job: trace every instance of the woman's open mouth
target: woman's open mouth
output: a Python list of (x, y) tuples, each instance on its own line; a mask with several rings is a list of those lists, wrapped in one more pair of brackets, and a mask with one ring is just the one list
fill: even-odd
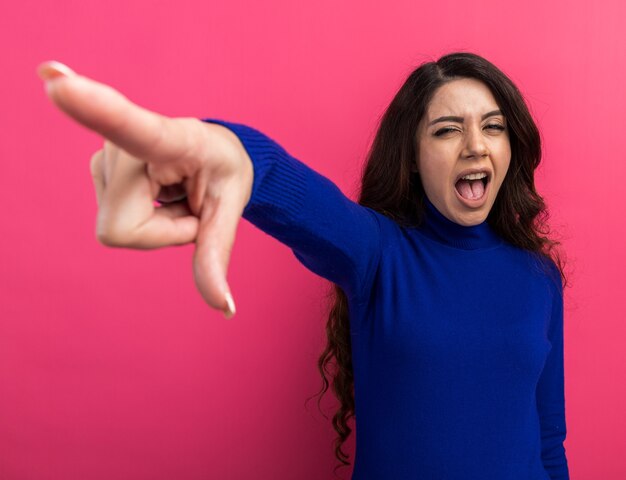
[(490, 183), (491, 183), (491, 175), (486, 172), (479, 172), (466, 175), (462, 177), (456, 182), (455, 187), (456, 195), (462, 203), (470, 207), (474, 208), (482, 206), (486, 201)]

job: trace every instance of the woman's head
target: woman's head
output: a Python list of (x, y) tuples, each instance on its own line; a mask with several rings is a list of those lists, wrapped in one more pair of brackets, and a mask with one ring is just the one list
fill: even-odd
[[(487, 60), (473, 53), (460, 52), (444, 55), (438, 61), (424, 63), (412, 72), (390, 103), (382, 118), (364, 169), (360, 203), (386, 214), (403, 225), (420, 224), (426, 195), (442, 214), (460, 225), (474, 225), (489, 218), (491, 224), (515, 222), (519, 215), (534, 216), (541, 210), (530, 205), (540, 200), (534, 189), (534, 171), (541, 161), (541, 144), (539, 132), (518, 89), (504, 73)], [(486, 202), (479, 206), (470, 206), (457, 197), (455, 186), (458, 174), (472, 168), (485, 168), (493, 175), (489, 180)], [(464, 123), (450, 120), (432, 125), (428, 123), (442, 116), (464, 117)], [(500, 114), (483, 119), (482, 115), (498, 110)], [(457, 130), (434, 135), (445, 127)], [(499, 130), (491, 124), (504, 125), (505, 131)], [(472, 185), (458, 186), (462, 189)]]
[(418, 173), (425, 194), (441, 213), (450, 220), (461, 225), (475, 225), (485, 221), (493, 205), (500, 187), (506, 176), (511, 158), (511, 150), (505, 117), (488, 87), (478, 79), (462, 77), (445, 83), (435, 90), (425, 113), (418, 124), (416, 136), (417, 142), (414, 171)]
[[(560, 243), (547, 237), (547, 209), (534, 184), (534, 172), (541, 160), (541, 145), (539, 133), (520, 92), (510, 79), (494, 65), (478, 55), (463, 52), (447, 54), (435, 61), (422, 64), (409, 75), (383, 115), (364, 167), (358, 203), (372, 209), (404, 226), (418, 226), (423, 221), (426, 196), (445, 217), (462, 225), (475, 225), (485, 220), (505, 240), (518, 247), (555, 260), (561, 273), (562, 281), (566, 281), (560, 256), (550, 253)], [(326, 329), (328, 342), (318, 361), (318, 367), (323, 381), (319, 399), (331, 386), (341, 404), (332, 421), (338, 436), (335, 442), (335, 456), (344, 465), (350, 464), (341, 447), (351, 432), (348, 421), (355, 413), (349, 312), (347, 297), (340, 287), (334, 284), (330, 294), (330, 311)], [(455, 191), (471, 188), (480, 193), (480, 185), (457, 185), (459, 175), (474, 169), (485, 170), (490, 176), (484, 202), (464, 202)], [(432, 123), (439, 118), (450, 116), (458, 118)], [(330, 382), (326, 377), (334, 363), (334, 371)]]

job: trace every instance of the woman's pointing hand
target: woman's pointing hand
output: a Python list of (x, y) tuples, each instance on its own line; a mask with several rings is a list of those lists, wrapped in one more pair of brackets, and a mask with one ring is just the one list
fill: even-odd
[[(212, 307), (223, 311), (228, 319), (233, 316), (235, 309), (226, 278), (229, 260), (239, 220), (251, 194), (253, 175), (252, 162), (237, 136), (226, 127), (194, 118), (169, 118), (138, 106), (111, 87), (77, 74), (59, 62), (45, 62), (39, 66), (38, 73), (46, 82), (46, 92), (56, 106), (76, 121), (104, 137), (104, 146), (91, 157), (91, 169), (98, 205), (96, 236), (106, 246), (142, 249), (149, 249), (196, 242), (192, 268), (196, 284), (205, 301)], [(154, 200), (162, 202), (163, 206), (155, 207)]]

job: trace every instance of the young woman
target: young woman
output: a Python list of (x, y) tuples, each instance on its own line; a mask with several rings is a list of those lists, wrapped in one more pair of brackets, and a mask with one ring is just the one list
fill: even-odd
[(40, 66), (40, 75), (51, 79), (47, 93), (62, 110), (108, 139), (91, 160), (98, 203), (98, 238), (106, 245), (145, 249), (196, 241), (194, 271), (197, 285), (208, 304), (234, 314), (234, 305), (225, 278), (237, 224), (241, 216), (291, 248), (300, 263), (332, 283), (334, 297), (327, 324), (328, 344), (319, 361), (324, 394), (330, 382), (342, 405), (332, 420), (338, 435), (335, 452), (342, 464), (350, 464), (340, 447), (352, 431), (347, 422), (353, 417), (358, 422), (353, 480), (392, 478), (456, 479), (569, 479), (564, 443), (566, 437), (563, 358), (563, 266), (553, 241), (546, 236), (547, 207), (534, 186), (534, 172), (542, 158), (539, 132), (518, 89), (507, 76), (487, 60), (472, 53), (450, 53), (413, 71), (385, 111), (365, 165), (358, 203), (351, 201), (329, 180), (295, 158), (271, 138), (251, 127), (218, 119), (168, 119), (135, 106), (117, 92), (49, 62)]

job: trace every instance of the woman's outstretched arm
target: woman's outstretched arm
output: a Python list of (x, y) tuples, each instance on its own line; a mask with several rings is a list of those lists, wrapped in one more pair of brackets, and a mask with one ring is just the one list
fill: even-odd
[(104, 147), (93, 154), (90, 165), (98, 206), (96, 229), (97, 239), (106, 246), (139, 249), (148, 249), (195, 243), (193, 270), (196, 285), (207, 304), (232, 316), (235, 310), (226, 275), (238, 223), (242, 215), (293, 249), (299, 259), (313, 271), (341, 285), (348, 293), (359, 294), (371, 278), (379, 255), (378, 223), (373, 212), (347, 199), (334, 184), (289, 155), (277, 144), (256, 130), (240, 125), (201, 121), (196, 118), (169, 118), (136, 105), (114, 88), (78, 74), (59, 62), (45, 62), (39, 66), (38, 73), (46, 82), (46, 92), (52, 102), (71, 118), (104, 138)]

